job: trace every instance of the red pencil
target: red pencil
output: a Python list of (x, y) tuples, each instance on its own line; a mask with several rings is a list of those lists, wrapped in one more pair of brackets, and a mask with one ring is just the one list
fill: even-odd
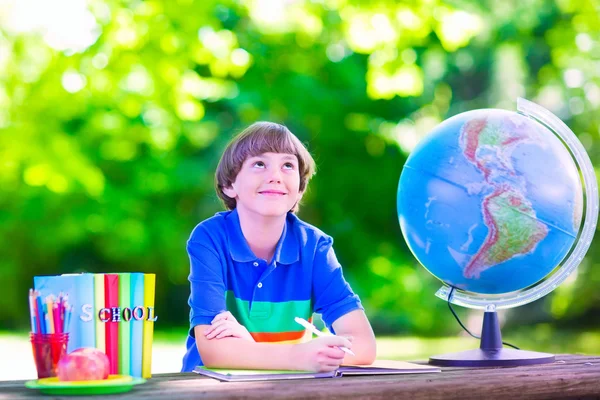
[(41, 328), (41, 323), (40, 316), (41, 314), (38, 305), (37, 297), (39, 296), (39, 292), (34, 290), (33, 292), (34, 306), (36, 325), (36, 332), (38, 333), (42, 333)]
[(54, 323), (55, 333), (62, 333), (62, 330), (60, 317), (59, 312), (59, 308), (58, 304), (54, 304), (53, 306), (52, 313), (53, 321)]
[(64, 297), (63, 292), (59, 292), (58, 303), (58, 311), (60, 328), (60, 332), (64, 334), (64, 314), (65, 310), (64, 305)]

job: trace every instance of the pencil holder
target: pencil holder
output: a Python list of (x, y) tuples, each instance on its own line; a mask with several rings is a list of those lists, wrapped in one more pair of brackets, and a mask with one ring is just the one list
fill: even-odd
[(67, 353), (66, 351), (69, 337), (69, 333), (56, 333), (50, 334), (34, 333), (30, 333), (30, 339), (32, 346), (33, 356), (37, 371), (38, 378), (56, 377), (56, 368), (59, 360)]

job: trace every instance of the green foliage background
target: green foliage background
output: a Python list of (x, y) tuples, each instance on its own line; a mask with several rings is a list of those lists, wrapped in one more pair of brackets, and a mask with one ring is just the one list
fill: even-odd
[[(231, 136), (258, 119), (284, 123), (307, 144), (318, 163), (318, 173), (311, 183), (299, 216), (332, 235), (348, 281), (362, 298), (377, 333), (446, 334), (457, 331), (445, 304), (433, 295), (440, 284), (414, 261), (398, 228), (395, 200), (399, 174), (410, 150), (436, 124), (453, 115), (470, 109), (499, 107), (514, 110), (517, 96), (529, 98), (556, 113), (576, 132), (597, 166), (599, 154), (600, 104), (600, 22), (598, 4), (593, 0), (444, 2), (436, 0), (395, 1), (325, 0), (88, 1), (56, 8), (39, 1), (38, 18), (17, 2), (0, 4), (0, 281), (2, 285), (0, 329), (27, 328), (26, 294), (34, 275), (76, 272), (144, 271), (158, 273), (157, 310), (162, 325), (186, 325), (189, 266), (184, 244), (194, 225), (222, 209), (213, 190), (213, 173), (220, 154)], [(563, 327), (595, 326), (600, 306), (598, 248), (594, 244), (576, 277), (544, 299), (521, 309), (511, 317), (515, 324), (548, 321)]]

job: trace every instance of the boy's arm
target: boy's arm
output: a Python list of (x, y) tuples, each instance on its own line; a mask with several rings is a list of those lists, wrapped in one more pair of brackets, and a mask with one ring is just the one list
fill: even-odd
[(349, 285), (344, 279), (341, 266), (332, 247), (333, 239), (327, 237), (322, 239), (317, 248), (314, 264), (313, 291), (315, 300), (315, 312), (322, 314), (323, 319), (327, 326), (331, 325), (336, 335), (353, 337), (353, 351), (357, 356), (346, 355), (343, 363), (367, 365), (372, 363), (376, 356), (376, 344), (374, 334), (358, 297), (354, 294)]
[(353, 345), (352, 350), (357, 356), (346, 354), (344, 360), (344, 364), (353, 364), (368, 365), (374, 363), (376, 356), (376, 342), (374, 334), (370, 324), (363, 310), (354, 310), (340, 317), (333, 322), (332, 326), (335, 334), (341, 336), (352, 337), (352, 341)]
[(346, 338), (334, 336), (319, 338), (306, 343), (296, 344), (259, 343), (232, 337), (217, 339), (207, 339), (203, 333), (211, 325), (196, 325), (194, 329), (197, 347), (203, 362), (207, 367), (218, 368), (295, 370), (319, 371), (319, 372), (336, 370), (344, 358), (344, 353), (335, 346), (345, 346), (350, 348), (352, 344)]

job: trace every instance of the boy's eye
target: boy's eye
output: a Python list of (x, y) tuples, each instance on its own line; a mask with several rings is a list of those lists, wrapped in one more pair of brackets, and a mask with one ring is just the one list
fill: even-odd
[(293, 164), (288, 162), (289, 163), (285, 163), (284, 166), (285, 169), (294, 169), (294, 165)]
[(264, 168), (265, 166), (264, 162), (261, 161), (257, 161), (253, 163), (253, 167)]

